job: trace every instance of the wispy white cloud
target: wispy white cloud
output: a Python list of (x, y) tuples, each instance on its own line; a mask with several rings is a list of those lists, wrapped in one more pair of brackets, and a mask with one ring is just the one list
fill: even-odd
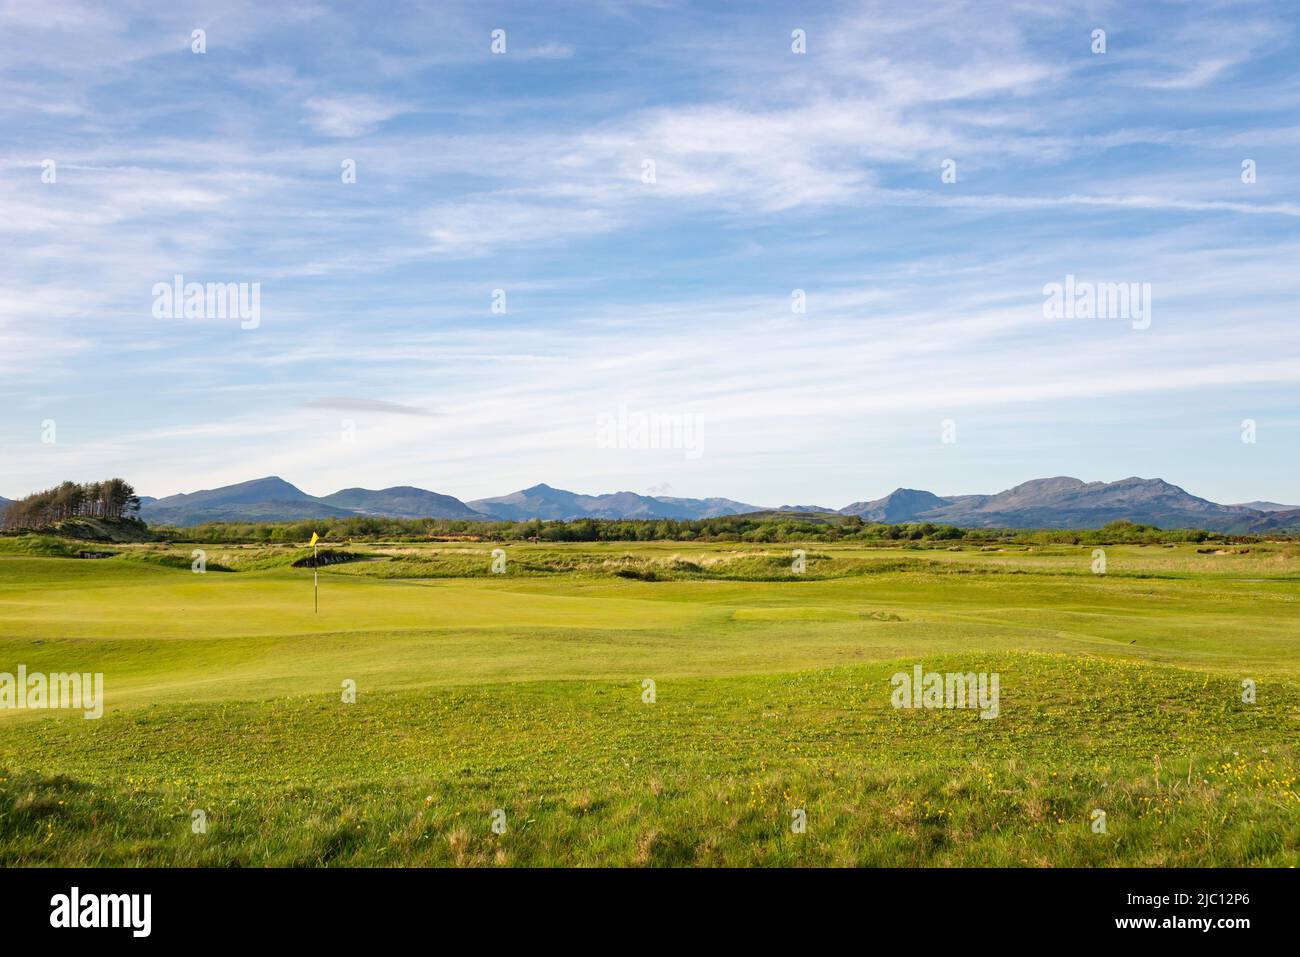
[(317, 132), (327, 136), (340, 137), (355, 137), (370, 133), (386, 121), (407, 111), (403, 105), (372, 96), (360, 95), (326, 97), (317, 95), (308, 99), (303, 104), (307, 114), (305, 122)]

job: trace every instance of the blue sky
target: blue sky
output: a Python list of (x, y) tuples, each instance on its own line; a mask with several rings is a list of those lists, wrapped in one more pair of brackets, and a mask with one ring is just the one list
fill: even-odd
[[(417, 485), (470, 500), (543, 482), (584, 492), (633, 491), (839, 507), (907, 485), (946, 494), (995, 491), (1034, 477), (1067, 474), (1091, 481), (1157, 475), (1214, 500), (1300, 502), (1300, 164), (1300, 13), (1286, 3), (823, 3), (101, 4), (16, 2), (0, 5), (0, 232), (0, 493), (11, 497), (63, 480), (123, 476), (155, 496), (278, 474), (316, 495), (349, 486)], [(260, 322), (155, 317), (153, 288), (179, 273), (188, 281), (260, 283)], [(1045, 318), (1043, 286), (1066, 279), (1151, 284), (1150, 328), (1118, 318)], [(600, 447), (596, 422), (619, 412), (691, 416), (701, 435), (699, 451)], [(794, 29), (806, 31), (806, 54), (791, 52)], [(492, 53), (492, 31), (505, 30), (505, 54)], [(806, 291), (806, 313), (791, 310), (794, 289)], [(196, 28), (206, 31), (206, 53), (191, 51)]]

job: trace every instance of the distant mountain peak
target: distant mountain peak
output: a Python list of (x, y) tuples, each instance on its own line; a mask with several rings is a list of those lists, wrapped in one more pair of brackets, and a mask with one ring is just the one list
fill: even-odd
[(1230, 507), (1250, 509), (1263, 512), (1274, 512), (1295, 511), (1300, 510), (1300, 506), (1294, 505), (1289, 505), (1268, 501), (1260, 501), (1256, 501), (1241, 503), (1236, 503)]
[(900, 487), (882, 498), (872, 501), (856, 502), (839, 510), (841, 514), (856, 515), (867, 521), (890, 523), (908, 521), (914, 515), (948, 504), (947, 500), (927, 491)]
[(1055, 476), (1044, 478), (1028, 480), (1013, 487), (1002, 494), (1033, 493), (1055, 490), (1075, 489), (1084, 487), (1086, 483), (1077, 478), (1069, 476)]

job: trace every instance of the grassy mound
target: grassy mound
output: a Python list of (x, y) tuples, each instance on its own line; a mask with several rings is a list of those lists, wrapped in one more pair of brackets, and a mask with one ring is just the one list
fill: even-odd
[[(927, 667), (1000, 671), (1003, 684), (1002, 714), (982, 721), (975, 712), (896, 710), (889, 705), (889, 675), (910, 661), (773, 676), (661, 681), (654, 704), (644, 703), (639, 681), (545, 682), (361, 694), (354, 705), (325, 695), (114, 713), (97, 723), (62, 716), (13, 728), (0, 755), (12, 767), (21, 748), (50, 755), (65, 747), (62, 776), (26, 771), (0, 779), (0, 864), (331, 865), (832, 865), (1285, 866), (1300, 863), (1300, 755), (1271, 731), (1300, 705), (1297, 687), (1278, 684), (1257, 707), (1241, 704), (1235, 683), (1179, 669), (1109, 663), (1067, 656), (1024, 654), (933, 658)], [(808, 832), (796, 835), (789, 826), (796, 809), (805, 812)], [(505, 834), (490, 830), (495, 810), (505, 811)], [(1105, 834), (1090, 827), (1097, 809), (1106, 813)], [(195, 834), (190, 822), (202, 810), (208, 831)]]
[(19, 535), (0, 536), (0, 553), (19, 555), (74, 558), (83, 550), (78, 544), (65, 538), (44, 534), (27, 533)]

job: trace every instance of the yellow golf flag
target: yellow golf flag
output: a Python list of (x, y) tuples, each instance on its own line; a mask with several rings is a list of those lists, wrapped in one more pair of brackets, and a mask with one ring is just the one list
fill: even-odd
[(309, 543), (309, 546), (315, 546), (319, 539), (319, 535), (314, 531), (312, 537)]

